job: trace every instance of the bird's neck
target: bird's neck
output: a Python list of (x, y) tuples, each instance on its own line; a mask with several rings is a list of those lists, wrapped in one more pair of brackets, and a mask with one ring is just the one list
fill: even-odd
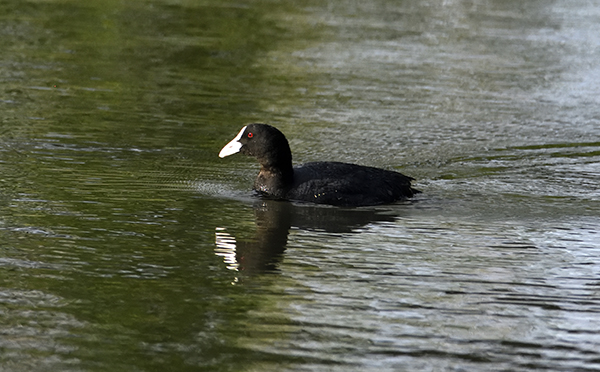
[(275, 197), (284, 198), (284, 196), (293, 183), (293, 169), (290, 162), (289, 166), (284, 167), (280, 166), (275, 167), (262, 165), (258, 175), (255, 181), (254, 188), (258, 192)]

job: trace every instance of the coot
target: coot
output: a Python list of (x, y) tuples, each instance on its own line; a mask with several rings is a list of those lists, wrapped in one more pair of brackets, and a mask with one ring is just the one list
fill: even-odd
[(240, 152), (247, 155), (256, 157), (260, 165), (260, 171), (254, 183), (254, 189), (260, 194), (269, 198), (302, 201), (348, 207), (384, 204), (411, 197), (420, 191), (411, 188), (411, 178), (397, 172), (366, 166), (337, 162), (312, 162), (293, 168), (291, 151), (287, 139), (277, 128), (266, 124), (254, 123), (243, 127), (235, 138), (224, 147), (218, 155), (222, 158)]

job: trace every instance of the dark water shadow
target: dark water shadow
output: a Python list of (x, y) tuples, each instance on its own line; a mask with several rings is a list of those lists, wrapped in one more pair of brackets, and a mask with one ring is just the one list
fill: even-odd
[(359, 233), (359, 229), (369, 224), (384, 222), (391, 222), (400, 217), (398, 209), (392, 206), (372, 208), (342, 208), (305, 204), (299, 204), (282, 201), (268, 200), (260, 200), (253, 204), (256, 228), (254, 236), (248, 239), (239, 240), (229, 233), (225, 227), (217, 227), (215, 233), (215, 254), (222, 257), (229, 270), (242, 271), (247, 274), (252, 274), (270, 271), (276, 271), (287, 246), (289, 233), (292, 228), (309, 231), (333, 233)]

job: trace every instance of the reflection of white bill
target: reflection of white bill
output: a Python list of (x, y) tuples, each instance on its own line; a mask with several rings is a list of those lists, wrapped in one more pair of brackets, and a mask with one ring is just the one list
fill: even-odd
[(225, 233), (225, 228), (216, 227), (215, 236), (215, 242), (216, 246), (214, 250), (216, 255), (222, 257), (225, 264), (227, 268), (231, 270), (238, 271), (239, 265), (236, 258), (236, 242), (235, 238), (226, 232)]

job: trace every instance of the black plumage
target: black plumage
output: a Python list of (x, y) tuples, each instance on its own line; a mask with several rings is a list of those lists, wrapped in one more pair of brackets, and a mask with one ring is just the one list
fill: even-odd
[(251, 156), (256, 157), (261, 167), (253, 188), (261, 194), (271, 198), (302, 201), (346, 207), (385, 204), (410, 197), (419, 192), (411, 187), (412, 178), (397, 172), (371, 167), (339, 162), (313, 162), (293, 167), (291, 151), (287, 139), (278, 129), (269, 125), (256, 123), (245, 126), (232, 141), (221, 150), (219, 156), (224, 157), (239, 152)]

